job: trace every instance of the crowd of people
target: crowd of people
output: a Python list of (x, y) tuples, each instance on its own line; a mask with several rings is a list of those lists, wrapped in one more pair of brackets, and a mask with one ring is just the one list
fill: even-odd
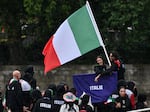
[[(94, 67), (94, 70), (96, 74), (95, 80), (93, 81), (98, 82), (100, 78), (106, 75), (111, 75), (113, 71), (114, 72), (118, 72), (118, 81), (117, 90), (112, 93), (108, 98), (106, 101), (91, 104), (91, 96), (86, 93), (85, 93), (79, 97), (76, 97), (77, 93), (75, 88), (71, 88), (65, 83), (61, 83), (57, 85), (53, 84), (50, 84), (44, 92), (41, 92), (38, 87), (37, 89), (36, 80), (33, 76), (34, 75), (34, 71), (33, 66), (29, 66), (25, 71), (24, 75), (21, 75), (21, 72), (18, 70), (14, 70), (12, 74), (12, 77), (6, 86), (6, 90), (5, 95), (3, 99), (3, 104), (2, 101), (2, 97), (0, 97), (1, 104), (0, 105), (0, 110), (1, 112), (5, 111), (12, 112), (125, 112), (129, 110), (138, 109), (139, 109), (147, 107), (146, 96), (147, 95), (139, 94), (138, 95), (135, 83), (132, 81), (125, 81), (124, 76), (125, 69), (123, 63), (118, 59), (118, 55), (114, 52), (111, 52), (110, 55), (111, 66), (108, 68), (105, 64), (102, 57), (98, 56), (96, 59), (98, 65)], [(136, 98), (137, 96), (137, 100), (135, 100)]]
[[(148, 104), (147, 103), (146, 99), (146, 95), (142, 94), (138, 94), (137, 92), (136, 83), (135, 85), (134, 81), (126, 81), (124, 77), (125, 67), (122, 61), (122, 60), (119, 59), (117, 52), (111, 52), (109, 56), (111, 63), (111, 65), (108, 69), (106, 66), (103, 60), (102, 56), (97, 56), (96, 61), (98, 65), (94, 67), (95, 75), (96, 73), (95, 82), (98, 82), (99, 80), (99, 78), (101, 78), (106, 75), (112, 75), (112, 72), (117, 72), (118, 74), (118, 81), (117, 90), (109, 97), (107, 101), (96, 103), (95, 105), (97, 108), (97, 112), (117, 112), (125, 112), (130, 110), (146, 108)], [(135, 97), (139, 96), (138, 97), (138, 98)]]
[(94, 109), (91, 103), (90, 102), (90, 96), (86, 94), (84, 94), (79, 98), (76, 97), (76, 89), (74, 88), (70, 88), (69, 90), (69, 86), (67, 84), (63, 83), (57, 84), (59, 85), (51, 84), (50, 84), (44, 92), (40, 91), (36, 84), (36, 79), (33, 78), (34, 72), (33, 68), (34, 67), (30, 66), (25, 70), (25, 74), (23, 75), (20, 74), (22, 73), (18, 70), (14, 70), (12, 73), (12, 78), (11, 78), (6, 86), (6, 90), (5, 95), (2, 102), (2, 96), (0, 100), (1, 102), (0, 112), (46, 112), (89, 112), (93, 112)]

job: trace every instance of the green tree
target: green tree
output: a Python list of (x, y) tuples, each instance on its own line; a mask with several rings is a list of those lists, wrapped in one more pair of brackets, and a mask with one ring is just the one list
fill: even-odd
[[(43, 57), (41, 53), (45, 44), (51, 36), (56, 30), (63, 21), (71, 14), (85, 4), (86, 0), (51, 0), (18, 0), (20, 1), (14, 0), (10, 1), (6, 0), (0, 0), (0, 28), (5, 30), (5, 35), (0, 34), (0, 51), (5, 53), (0, 61), (4, 61), (5, 64), (24, 64), (33, 63), (35, 64), (43, 62)], [(150, 33), (149, 28), (150, 30), (150, 1), (148, 0), (142, 1), (144, 0), (133, 0), (135, 1), (129, 0), (89, 0), (90, 4), (98, 26), (105, 44), (108, 51), (112, 50), (116, 50), (122, 55), (126, 62), (131, 63), (140, 62), (144, 63), (148, 63), (148, 59), (150, 55), (148, 52), (150, 49), (150, 41), (149, 37)], [(78, 63), (88, 63), (95, 62), (95, 56), (99, 54), (103, 49), (99, 48), (95, 50), (80, 58)], [(6, 40), (8, 41), (4, 41), (3, 37), (7, 37)]]
[(109, 48), (109, 49), (113, 49), (119, 51), (125, 57), (127, 62), (132, 63), (146, 62), (148, 58), (148, 56), (146, 55), (149, 48), (149, 44), (146, 43), (149, 42), (149, 33), (148, 28), (150, 27), (149, 15), (149, 11), (148, 13), (149, 8), (148, 6), (150, 2), (149, 3), (149, 0), (142, 1), (144, 0), (133, 0), (135, 1), (127, 0), (112, 0), (108, 2), (108, 1), (103, 2), (101, 6), (103, 7), (103, 12), (105, 16), (105, 19), (103, 19), (104, 24), (105, 23), (104, 27), (104, 31), (107, 37), (105, 39), (108, 41), (106, 42)]
[(8, 60), (11, 63), (21, 64), (21, 63), (23, 59), (23, 53), (20, 52), (24, 49), (22, 49), (21, 38), (20, 39), (21, 35), (21, 25), (20, 21), (23, 16), (23, 4), (22, 0), (15, 0), (11, 1), (7, 0), (1, 0), (0, 3), (0, 26), (4, 28), (5, 30), (5, 34), (7, 34), (8, 41), (4, 44), (6, 44), (8, 48), (8, 53), (9, 51), (8, 55), (10, 55), (6, 58), (9, 58), (4, 60)]

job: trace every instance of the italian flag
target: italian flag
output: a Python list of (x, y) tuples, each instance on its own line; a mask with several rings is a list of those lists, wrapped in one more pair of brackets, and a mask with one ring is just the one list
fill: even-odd
[(43, 55), (45, 56), (44, 60), (45, 68), (45, 73), (46, 73), (51, 70), (72, 60), (83, 55), (84, 54), (100, 46), (103, 46), (103, 42), (102, 40), (96, 24), (91, 10), (89, 5), (87, 1), (87, 4), (79, 9), (64, 21), (57, 30), (53, 36), (51, 36), (51, 37), (45, 46), (43, 51)]

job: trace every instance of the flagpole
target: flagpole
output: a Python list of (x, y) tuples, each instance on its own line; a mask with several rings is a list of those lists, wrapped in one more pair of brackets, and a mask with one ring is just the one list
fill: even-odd
[(104, 44), (100, 33), (98, 28), (94, 17), (91, 9), (88, 1), (86, 1), (86, 6), (90, 16), (92, 22), (94, 26), (94, 28), (98, 37), (100, 43), (103, 48), (105, 54), (108, 62), (109, 66), (111, 66), (111, 63), (109, 59), (108, 54), (107, 52)]

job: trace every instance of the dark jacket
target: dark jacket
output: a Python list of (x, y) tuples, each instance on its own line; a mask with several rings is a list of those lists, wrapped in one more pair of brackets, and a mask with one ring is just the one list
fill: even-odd
[(131, 110), (132, 106), (131, 108), (131, 103), (129, 98), (128, 97), (128, 96), (123, 97), (119, 96), (118, 99), (117, 97), (115, 101), (121, 103), (121, 108), (117, 108), (116, 111), (117, 112), (125, 112)]
[(42, 97), (44, 98), (39, 99), (36, 103), (34, 108), (32, 112), (54, 112), (52, 109), (53, 105), (52, 102), (53, 101), (49, 99), (51, 98), (46, 97)]
[(118, 66), (115, 62), (111, 62), (111, 64), (110, 68), (107, 69), (101, 73), (102, 77), (104, 75), (111, 75), (113, 73), (111, 72), (116, 72), (117, 71), (118, 73)]
[(34, 77), (34, 70), (33, 66), (29, 65), (24, 72), (25, 72), (25, 76), (24, 74), (23, 79), (29, 83), (31, 85), (32, 89), (36, 89), (36, 79), (34, 79), (33, 75)]
[(79, 110), (81, 111), (82, 110), (86, 110), (86, 112), (93, 112), (92, 107), (89, 105), (79, 105)]
[(54, 98), (53, 101), (54, 106), (53, 111), (55, 112), (59, 112), (61, 105), (65, 104), (64, 103), (64, 100), (61, 98)]
[(23, 93), (23, 105), (27, 107), (30, 107), (32, 100), (30, 93), (30, 91), (25, 91), (21, 92)]
[(7, 89), (7, 93), (6, 100), (8, 108), (10, 108), (12, 110), (17, 112), (18, 111), (22, 112), (23, 110), (23, 97), (21, 85), (19, 82), (20, 81), (15, 80), (13, 81), (8, 85)]
[(147, 108), (147, 104), (146, 106), (144, 102), (146, 102), (147, 98), (146, 95), (142, 94), (139, 94), (138, 96), (138, 100), (136, 104), (136, 109), (140, 109)]
[(0, 112), (3, 112), (3, 108), (4, 110), (2, 103), (2, 93), (0, 91)]
[(65, 103), (63, 99), (63, 94), (64, 96), (65, 90), (64, 85), (60, 84), (61, 85), (58, 85), (56, 89), (57, 91), (56, 95), (53, 97), (53, 99), (54, 109), (53, 107), (54, 112), (59, 112), (61, 105)]
[(96, 75), (98, 75), (102, 73), (106, 70), (106, 66), (104, 65), (97, 65), (99, 66), (94, 66), (94, 71)]
[(118, 80), (124, 80), (125, 67), (125, 65), (122, 60), (118, 59), (118, 63), (121, 65), (118, 67)]
[(86, 110), (86, 112), (93, 112), (92, 107), (89, 105), (88, 104), (90, 96), (85, 94), (81, 99), (81, 105), (80, 103), (79, 108), (80, 112), (82, 110)]
[(31, 90), (32, 103), (31, 111), (32, 111), (37, 101), (38, 100), (42, 98), (42, 95), (40, 91), (36, 89), (32, 91)]

